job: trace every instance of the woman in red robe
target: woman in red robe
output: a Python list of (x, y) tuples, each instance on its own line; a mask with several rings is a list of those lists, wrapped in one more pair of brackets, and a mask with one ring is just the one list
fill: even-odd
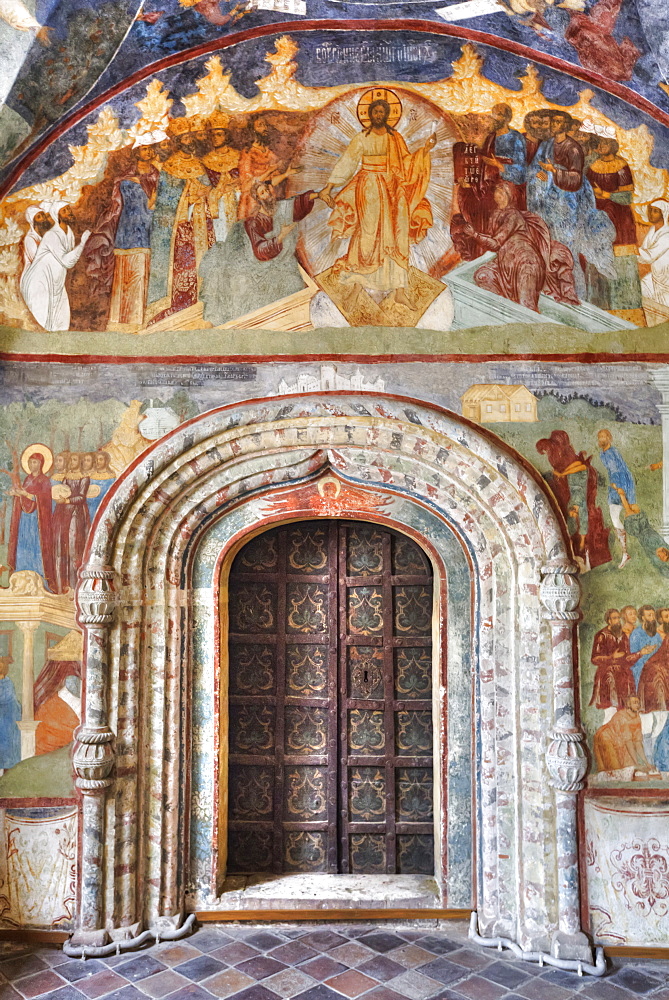
[(52, 515), (51, 481), (44, 471), (45, 464), (51, 465), (50, 453), (44, 445), (29, 446), (24, 453), (22, 462), (27, 462), (29, 472), (21, 487), (14, 487), (7, 492), (14, 497), (10, 530), (8, 561), (11, 571), (31, 570), (40, 574), (50, 590), (57, 592), (54, 558), (54, 539)]

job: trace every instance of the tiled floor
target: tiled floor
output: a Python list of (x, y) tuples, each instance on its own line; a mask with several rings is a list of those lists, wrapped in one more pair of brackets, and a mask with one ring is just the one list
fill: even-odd
[(669, 963), (651, 962), (617, 963), (602, 980), (538, 967), (468, 943), (465, 924), (448, 923), (445, 929), (350, 925), (273, 925), (267, 926), (205, 925), (186, 939), (100, 960), (69, 960), (59, 949), (26, 949), (14, 943), (0, 943), (0, 1000), (30, 1000), (48, 997), (52, 1000), (163, 1000), (209, 1000), (213, 997), (241, 1000), (358, 1000), (565, 1000), (576, 996), (593, 1000), (633, 1000), (642, 997), (669, 1000)]

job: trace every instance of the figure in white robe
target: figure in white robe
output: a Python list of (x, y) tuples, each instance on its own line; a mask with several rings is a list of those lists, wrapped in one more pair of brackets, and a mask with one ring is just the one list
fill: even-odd
[(644, 299), (649, 299), (665, 307), (669, 307), (669, 200), (659, 199), (651, 203), (648, 209), (648, 217), (652, 225), (639, 249), (640, 262), (650, 265), (650, 273), (645, 275), (641, 280), (642, 294)]
[(50, 45), (49, 29), (41, 25), (20, 0), (0, 0), (0, 19), (4, 20), (9, 26), (20, 31), (35, 31), (37, 39), (44, 45)]
[(23, 240), (23, 274), (27, 270), (35, 257), (43, 235), (53, 226), (53, 219), (39, 206), (32, 206), (27, 209), (25, 216), (30, 227)]
[(58, 221), (42, 238), (32, 261), (21, 277), (20, 288), (25, 304), (39, 325), (50, 332), (68, 330), (70, 323), (70, 305), (65, 283), (67, 273), (79, 260), (90, 233), (86, 230), (77, 246), (70, 225), (75, 220), (71, 207), (62, 202), (49, 207), (49, 214)]

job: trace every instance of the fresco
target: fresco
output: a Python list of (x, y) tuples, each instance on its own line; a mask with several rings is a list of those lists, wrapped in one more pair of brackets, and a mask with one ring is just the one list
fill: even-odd
[[(86, 123), (87, 141), (66, 150), (67, 135), (29, 168), (30, 183), (12, 191), (1, 205), (0, 317), (5, 324), (38, 331), (96, 330), (140, 334), (199, 329), (269, 329), (289, 331), (368, 326), (450, 331), (486, 324), (544, 321), (592, 333), (654, 325), (669, 316), (669, 210), (667, 170), (657, 164), (669, 145), (667, 134), (651, 119), (609, 99), (604, 113), (600, 95), (555, 77), (547, 88), (536, 65), (506, 66), (504, 83), (485, 48), (427, 36), (397, 56), (405, 61), (422, 57), (448, 73), (423, 83), (419, 66), (405, 67), (410, 79), (359, 82), (359, 66), (342, 64), (339, 85), (306, 86), (299, 80), (299, 53), (322, 60), (325, 80), (333, 44), (324, 34), (277, 36), (270, 47), (240, 45), (225, 57), (236, 70), (262, 53), (271, 71), (255, 79), (256, 97), (238, 92), (220, 55), (188, 65), (187, 77), (165, 73), (107, 103)], [(51, 164), (66, 158), (73, 164), (55, 177)], [(550, 90), (572, 94), (569, 103), (548, 97)]]

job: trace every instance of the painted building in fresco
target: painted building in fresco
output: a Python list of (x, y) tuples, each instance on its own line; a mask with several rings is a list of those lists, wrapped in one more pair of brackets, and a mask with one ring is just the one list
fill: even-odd
[[(385, 877), (395, 895), (384, 897), (372, 879), (360, 897), (380, 909), (399, 893), (409, 914), (425, 909), (476, 910), (480, 932), (574, 961), (590, 961), (593, 946), (669, 946), (669, 63), (669, 20), (661, 0), (365, 5), (326, 0), (7, 3), (0, 5), (0, 323), (0, 928), (61, 929), (80, 947), (181, 925), (189, 912), (286, 906), (281, 877), (316, 879), (290, 908), (340, 907), (338, 876)], [(272, 874), (275, 889), (249, 901), (239, 887), (255, 875)]]

